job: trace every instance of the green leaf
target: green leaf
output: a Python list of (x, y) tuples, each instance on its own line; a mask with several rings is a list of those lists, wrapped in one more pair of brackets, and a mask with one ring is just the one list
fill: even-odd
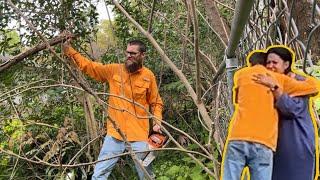
[(157, 178), (159, 180), (169, 180), (171, 179), (166, 176), (162, 176)]
[(201, 167), (197, 165), (198, 166), (196, 166), (191, 170), (192, 174), (190, 175), (193, 180), (197, 180), (204, 179), (203, 174), (202, 176), (202, 171), (203, 171)]
[(167, 175), (173, 176), (179, 173), (180, 169), (180, 167), (175, 165), (173, 166), (167, 171)]

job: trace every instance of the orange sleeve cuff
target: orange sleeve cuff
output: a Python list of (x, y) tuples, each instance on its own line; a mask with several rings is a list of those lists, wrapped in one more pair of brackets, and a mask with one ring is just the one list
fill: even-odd
[(69, 57), (73, 58), (74, 55), (79, 53), (71, 47), (69, 46), (66, 50), (65, 48), (64, 54)]

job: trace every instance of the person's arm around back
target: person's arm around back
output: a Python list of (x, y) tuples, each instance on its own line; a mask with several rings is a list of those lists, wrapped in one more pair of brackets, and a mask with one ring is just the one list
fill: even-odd
[[(275, 104), (277, 108), (281, 113), (281, 114), (285, 115), (289, 117), (296, 117), (300, 115), (298, 114), (302, 114), (305, 107), (308, 107), (308, 101), (305, 96), (299, 97), (290, 97), (288, 94), (284, 93), (284, 94), (280, 96), (277, 100), (276, 104)], [(292, 72), (289, 72), (287, 75), (293, 79), (300, 80), (298, 81), (306, 80), (301, 78), (297, 79), (296, 77), (296, 74)], [(295, 118), (288, 118), (293, 120)]]
[(273, 93), (275, 98), (278, 99), (283, 93), (287, 93), (291, 96), (296, 96), (313, 95), (317, 94), (319, 91), (318, 86), (318, 82), (315, 78), (307, 76), (305, 81), (299, 81), (291, 78), (283, 74), (269, 72), (272, 74), (262, 75), (264, 74), (258, 74), (253, 77), (255, 77), (254, 81), (260, 84), (262, 84), (270, 88)]
[(288, 94), (293, 97), (300, 96), (311, 95), (315, 95), (319, 93), (319, 81), (314, 78), (308, 75), (304, 81), (299, 81), (290, 77), (286, 76), (287, 75), (282, 75), (282, 76), (284, 80), (284, 92)]

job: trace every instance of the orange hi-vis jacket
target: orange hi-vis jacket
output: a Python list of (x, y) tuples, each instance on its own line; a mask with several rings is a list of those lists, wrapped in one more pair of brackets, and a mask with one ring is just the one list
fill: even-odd
[(266, 86), (258, 84), (253, 81), (253, 74), (269, 74), (278, 81), (279, 88), (283, 89), (283, 92), (293, 96), (300, 96), (318, 93), (317, 82), (314, 78), (307, 77), (305, 81), (298, 81), (282, 74), (271, 72), (261, 65), (254, 65), (256, 66), (242, 68), (235, 73), (234, 78), (235, 85), (234, 88), (234, 93), (236, 93), (234, 97), (236, 107), (230, 126), (229, 133), (229, 140), (240, 140), (258, 143), (262, 144), (270, 148), (274, 151), (276, 150), (277, 139), (278, 135), (278, 116), (277, 111), (274, 106), (274, 99), (272, 91)]
[[(128, 73), (124, 65), (125, 64), (110, 64), (104, 65), (100, 63), (90, 61), (72, 48), (68, 47), (64, 52), (68, 57), (73, 59), (81, 70), (96, 80), (109, 83), (110, 95), (108, 101), (109, 104), (108, 109), (108, 114), (111, 119), (115, 121), (117, 125), (124, 134), (128, 141), (147, 141), (149, 133), (149, 120), (150, 116), (148, 114), (149, 110), (156, 118), (162, 120), (162, 111), (163, 103), (159, 94), (154, 74), (147, 68), (143, 67), (134, 73)], [(111, 122), (107, 121), (107, 134), (117, 139), (122, 140), (121, 136), (113, 126)]]

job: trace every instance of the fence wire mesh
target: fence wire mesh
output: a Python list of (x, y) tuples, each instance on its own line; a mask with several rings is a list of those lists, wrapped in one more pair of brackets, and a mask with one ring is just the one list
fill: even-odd
[(245, 56), (251, 51), (257, 49), (264, 49), (271, 45), (282, 44), (286, 45), (293, 49), (296, 54), (296, 62), (297, 66), (307, 73), (310, 73), (313, 66), (318, 64), (320, 59), (320, 10), (316, 0), (303, 0), (299, 1), (293, 0), (256, 0), (252, 9), (249, 19), (245, 27), (243, 35), (239, 44), (239, 53), (240, 65), (245, 65)]

